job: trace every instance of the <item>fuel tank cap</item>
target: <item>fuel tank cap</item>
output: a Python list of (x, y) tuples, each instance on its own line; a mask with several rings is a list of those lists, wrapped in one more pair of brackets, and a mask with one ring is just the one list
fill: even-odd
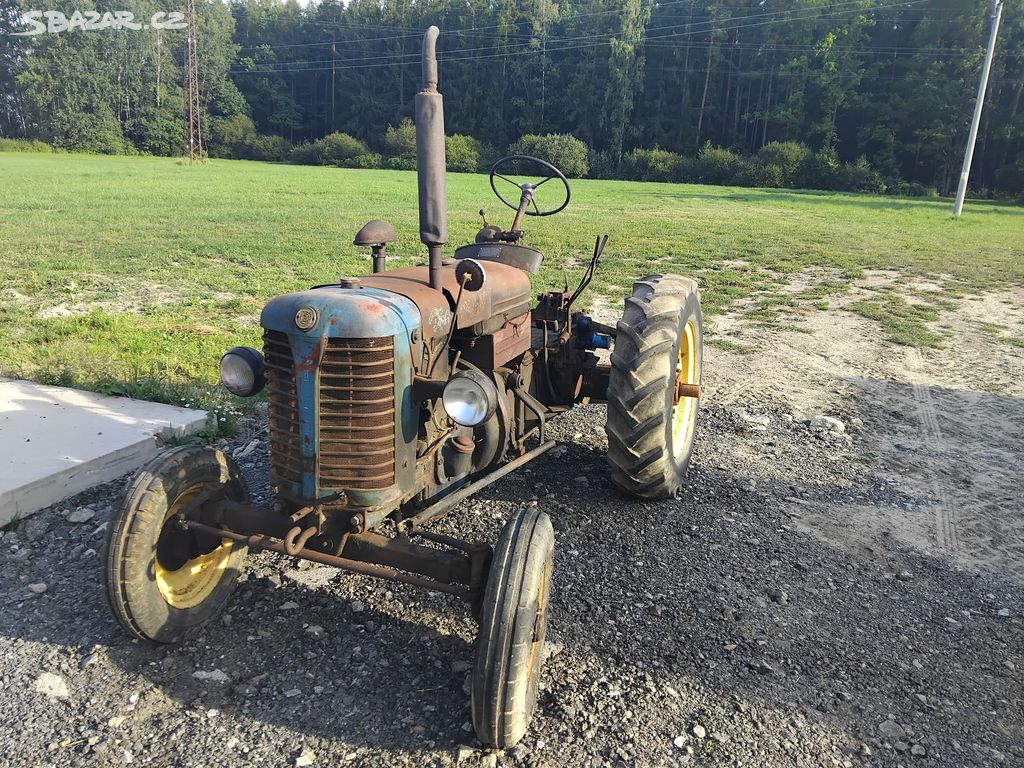
[(355, 289), (361, 287), (361, 283), (358, 278), (350, 277), (341, 278), (338, 283), (341, 288), (351, 289)]

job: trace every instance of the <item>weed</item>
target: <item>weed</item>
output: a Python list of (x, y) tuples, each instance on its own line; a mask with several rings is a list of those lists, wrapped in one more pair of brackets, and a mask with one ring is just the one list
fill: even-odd
[(910, 304), (899, 295), (890, 294), (879, 298), (863, 299), (848, 306), (849, 310), (880, 323), (887, 339), (896, 344), (919, 347), (940, 348), (944, 335), (928, 329), (925, 323), (938, 321), (938, 312), (928, 305)]
[(998, 337), (1004, 329), (1005, 331), (1007, 326), (995, 323), (980, 321), (973, 323), (979, 330), (988, 335)]
[(705, 343), (716, 348), (742, 355), (752, 354), (756, 351), (753, 347), (734, 342), (729, 339), (713, 338), (705, 338)]

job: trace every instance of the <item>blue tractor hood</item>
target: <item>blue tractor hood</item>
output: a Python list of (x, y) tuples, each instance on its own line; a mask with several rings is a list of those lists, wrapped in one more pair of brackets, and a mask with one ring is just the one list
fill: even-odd
[[(345, 288), (336, 286), (325, 286), (279, 296), (269, 301), (261, 313), (260, 323), (263, 328), (280, 332), (318, 337), (364, 338), (402, 334), (408, 338), (421, 326), (420, 313), (413, 301), (390, 291), (369, 287)], [(311, 309), (316, 313), (314, 325), (300, 329), (296, 324), (297, 314), (304, 309)]]

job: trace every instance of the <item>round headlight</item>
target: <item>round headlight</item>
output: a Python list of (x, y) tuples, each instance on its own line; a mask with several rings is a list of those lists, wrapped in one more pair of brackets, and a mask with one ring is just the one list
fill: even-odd
[(234, 347), (224, 354), (220, 362), (220, 378), (222, 383), (229, 392), (238, 396), (245, 397), (251, 396), (262, 390), (265, 384), (264, 369), (264, 359), (260, 351), (247, 347)]
[(485, 375), (477, 371), (470, 370), (460, 372), (451, 378), (446, 384), (442, 394), (442, 402), (445, 410), (449, 417), (458, 424), (464, 426), (477, 426), (491, 417), (496, 410), (498, 394), (495, 384)]

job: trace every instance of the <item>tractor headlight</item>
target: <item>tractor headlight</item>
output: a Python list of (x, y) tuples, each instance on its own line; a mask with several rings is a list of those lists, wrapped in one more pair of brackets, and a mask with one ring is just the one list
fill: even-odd
[(249, 397), (261, 391), (265, 385), (264, 364), (264, 359), (261, 353), (253, 348), (245, 347), (234, 347), (224, 354), (220, 362), (220, 378), (222, 383), (230, 393), (243, 397)]
[(458, 424), (464, 426), (476, 426), (488, 420), (494, 413), (497, 407), (498, 393), (495, 385), (487, 376), (477, 371), (469, 370), (457, 373), (445, 385), (442, 395), (442, 402), (447, 415)]

